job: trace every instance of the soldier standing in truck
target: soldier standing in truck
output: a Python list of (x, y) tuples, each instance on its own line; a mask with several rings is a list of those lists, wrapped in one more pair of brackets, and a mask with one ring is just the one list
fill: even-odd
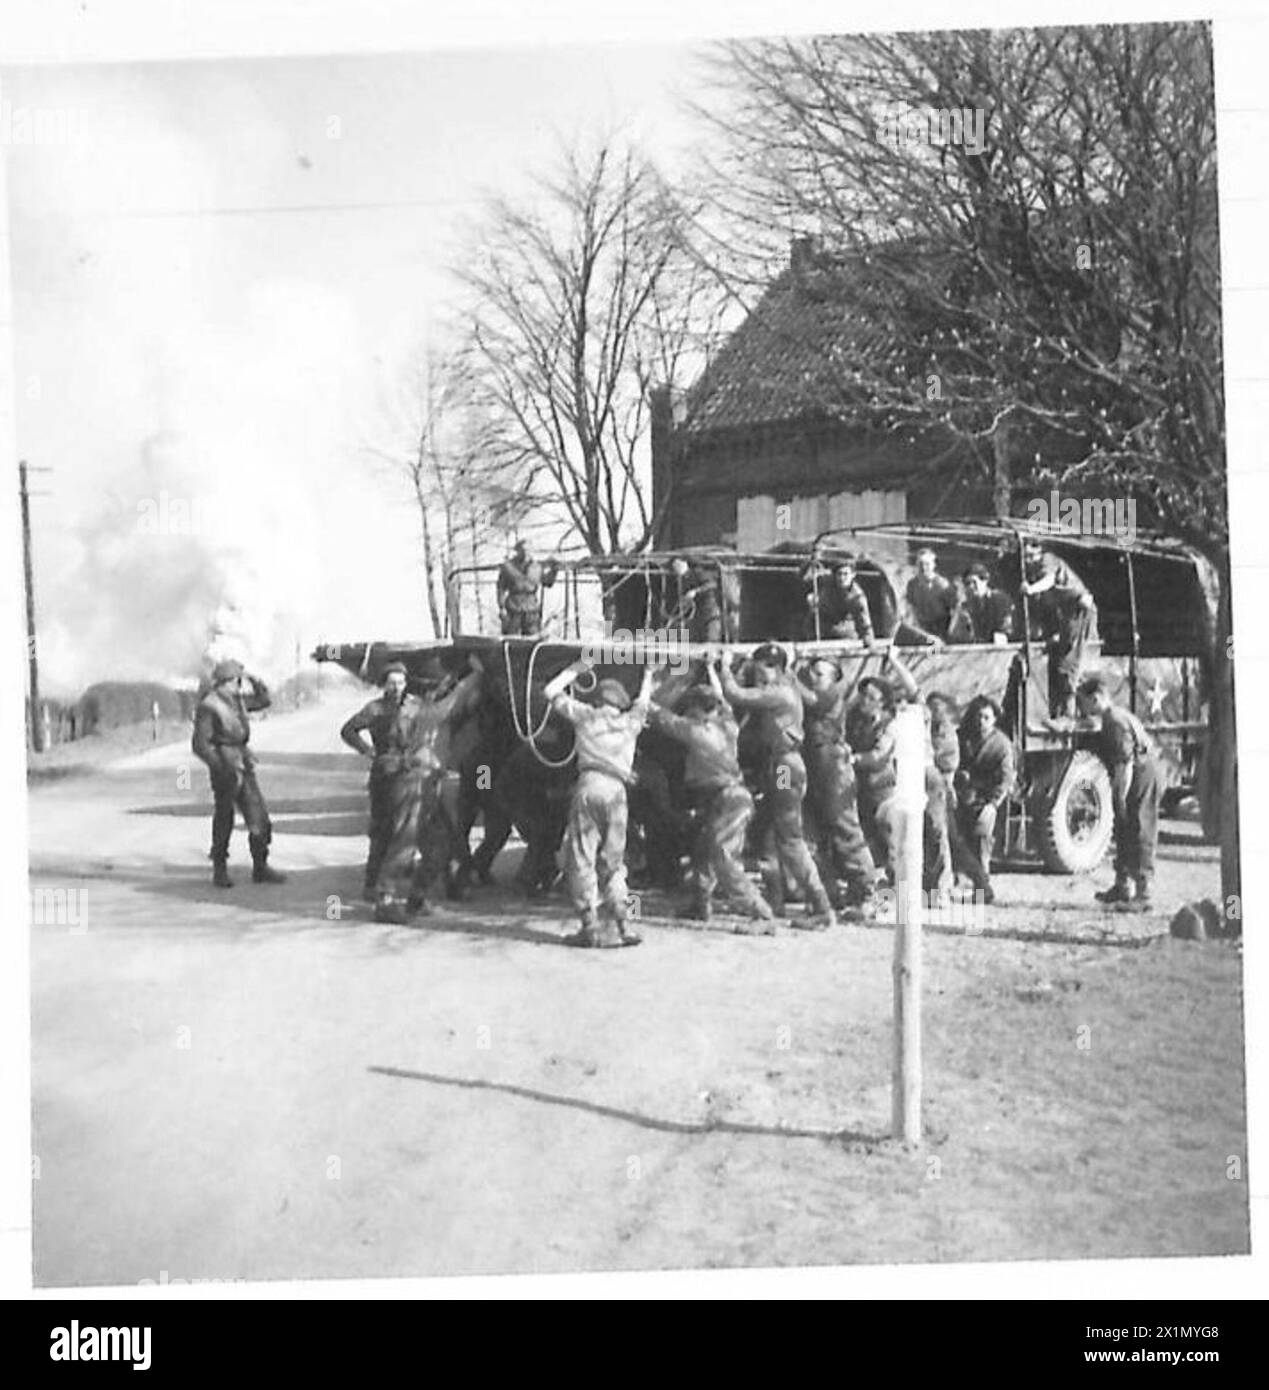
[(948, 641), (950, 625), (959, 604), (955, 586), (937, 570), (937, 555), (930, 547), (920, 549), (915, 558), (916, 572), (905, 587), (906, 624), (922, 641), (931, 645)]
[(1073, 720), (1076, 712), (1075, 690), (1082, 664), (1085, 645), (1093, 634), (1096, 622), (1096, 605), (1091, 593), (1080, 577), (1067, 562), (1045, 548), (1039, 539), (1027, 538), (1023, 547), (1024, 582), (1020, 592), (1035, 601), (1031, 605), (1042, 639), (1048, 648), (1048, 677), (1050, 717)]
[(522, 539), (517, 541), (512, 554), (502, 564), (497, 577), (497, 599), (503, 635), (538, 636), (542, 626), (542, 589), (555, 583), (559, 566), (553, 561), (541, 564), (530, 555), (526, 542)]
[(802, 572), (806, 593), (807, 614), (805, 634), (807, 640), (838, 638), (857, 641), (872, 647), (875, 635), (868, 598), (857, 580), (856, 562), (853, 557), (847, 556), (839, 559), (830, 572), (817, 558)]

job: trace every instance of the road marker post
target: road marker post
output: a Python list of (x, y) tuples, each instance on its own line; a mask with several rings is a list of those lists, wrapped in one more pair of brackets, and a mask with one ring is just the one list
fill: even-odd
[(921, 1053), (921, 946), (926, 735), (923, 710), (920, 705), (904, 704), (895, 713), (897, 783), (895, 801), (898, 822), (895, 851), (896, 922), (893, 961), (894, 1022), (892, 1088), (892, 1135), (910, 1147), (921, 1145), (922, 1062)]

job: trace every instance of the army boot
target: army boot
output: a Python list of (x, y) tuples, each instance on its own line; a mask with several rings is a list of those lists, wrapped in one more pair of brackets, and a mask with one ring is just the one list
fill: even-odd
[(827, 894), (822, 887), (808, 889), (807, 897), (807, 910), (804, 916), (795, 920), (794, 925), (803, 930), (824, 930), (837, 925), (837, 918)]
[(227, 860), (223, 858), (215, 858), (213, 862), (213, 874), (212, 881), (215, 887), (227, 889), (232, 888), (233, 884), (232, 880), (229, 876), (227, 866)]
[(586, 948), (594, 946), (596, 942), (596, 914), (593, 908), (586, 908), (580, 915), (580, 929), (572, 935), (565, 938), (565, 944)]
[(621, 904), (612, 908), (611, 913), (611, 928), (616, 934), (618, 939), (617, 944), (624, 946), (632, 946), (640, 944), (643, 939), (642, 935), (634, 925), (629, 921), (625, 905)]
[(1128, 876), (1124, 874), (1118, 874), (1112, 887), (1094, 894), (1095, 898), (1098, 902), (1109, 905), (1127, 904), (1132, 901), (1132, 884)]
[(380, 894), (377, 899), (374, 914), (374, 920), (379, 923), (399, 925), (408, 925), (409, 914), (407, 902), (390, 894)]
[(736, 904), (739, 914), (739, 919), (734, 928), (735, 934), (748, 935), (774, 935), (776, 931), (775, 924), (775, 916), (770, 906), (756, 891)]
[(778, 867), (774, 869), (766, 868), (762, 869), (763, 892), (774, 916), (782, 919), (785, 914), (785, 888), (782, 870)]
[(268, 866), (269, 845), (266, 838), (251, 836), (250, 847), (253, 864), (252, 882), (258, 884), (280, 884), (286, 882), (286, 876)]
[(702, 891), (699, 887), (695, 887), (688, 902), (682, 909), (680, 914), (683, 918), (708, 923), (712, 921), (713, 915), (712, 896)]

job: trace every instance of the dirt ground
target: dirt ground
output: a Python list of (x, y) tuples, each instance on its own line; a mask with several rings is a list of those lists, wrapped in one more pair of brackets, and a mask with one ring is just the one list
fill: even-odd
[[(893, 932), (878, 926), (750, 938), (653, 920), (640, 949), (589, 953), (559, 947), (572, 925), (560, 901), (531, 914), (502, 886), (411, 927), (376, 926), (358, 896), (365, 845), (365, 768), (335, 738), (356, 694), (259, 722), (254, 735), (276, 831), (274, 862), (291, 875), (283, 888), (252, 887), (241, 832), (234, 837), (238, 886), (221, 892), (208, 884), (209, 795), (204, 771), (180, 743), (33, 785), (31, 796), (35, 1282), (46, 1285), (628, 1269), (1225, 1254), (1248, 1250), (1241, 953), (1236, 946), (1172, 942), (1167, 917), (1184, 900), (1218, 891), (1216, 856), (1183, 824), (1167, 823), (1155, 917), (1114, 917), (1091, 903), (1110, 871), (1079, 880), (1020, 872), (1001, 875), (987, 933), (928, 932), (924, 958), (925, 1147), (909, 1153), (888, 1140)], [(505, 885), (515, 866), (510, 850), (495, 869)]]

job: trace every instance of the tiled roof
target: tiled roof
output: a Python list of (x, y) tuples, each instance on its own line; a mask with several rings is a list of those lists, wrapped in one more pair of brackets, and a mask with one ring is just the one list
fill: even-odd
[(796, 248), (791, 264), (773, 281), (684, 398), (682, 428), (692, 433), (786, 422), (836, 418), (850, 411), (853, 390), (844, 362), (862, 351), (882, 345), (880, 332), (861, 312), (848, 263)]

